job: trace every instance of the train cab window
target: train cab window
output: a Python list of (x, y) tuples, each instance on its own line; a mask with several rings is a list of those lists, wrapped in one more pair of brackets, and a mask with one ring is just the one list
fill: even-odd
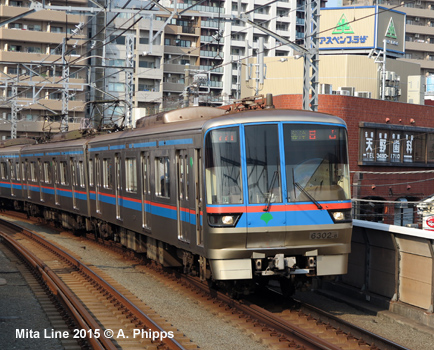
[(52, 174), (51, 170), (51, 166), (50, 162), (44, 162), (44, 182), (47, 183), (51, 183)]
[(7, 180), (8, 179), (7, 174), (8, 173), (7, 170), (7, 164), (6, 162), (2, 162), (0, 163), (1, 165), (1, 178), (5, 180)]
[(308, 125), (286, 124), (284, 127), (285, 161), (288, 193), (288, 201), (337, 200), (350, 199), (349, 172), (347, 154), (346, 150), (347, 146), (346, 130), (342, 127), (323, 125)]
[(68, 167), (67, 166), (67, 162), (65, 161), (61, 161), (60, 164), (60, 183), (63, 185), (68, 185), (67, 171)]
[(113, 177), (112, 173), (113, 169), (113, 162), (111, 158), (106, 158), (104, 159), (103, 160), (103, 184), (102, 182), (103, 188), (110, 189), (111, 189), (113, 185)]
[(169, 157), (155, 157), (155, 172), (156, 196), (170, 198), (170, 161)]
[(241, 172), (241, 159), (240, 152), (239, 131), (239, 127), (229, 127), (212, 130), (207, 134), (205, 142), (205, 168), (207, 204), (239, 204), (243, 203), (242, 179)]
[(245, 126), (245, 135), (246, 153), (247, 175), (249, 203), (253, 204), (264, 203), (277, 203), (282, 202), (281, 175), (280, 166), (279, 145), (278, 128), (277, 124), (271, 125), (262, 124), (260, 125)]
[(137, 169), (136, 158), (128, 158), (125, 160), (126, 178), (126, 191), (136, 193), (137, 191)]

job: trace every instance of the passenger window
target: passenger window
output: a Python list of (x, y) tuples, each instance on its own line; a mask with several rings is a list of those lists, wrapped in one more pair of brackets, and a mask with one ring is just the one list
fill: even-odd
[(68, 185), (67, 172), (67, 162), (65, 161), (61, 161), (60, 164), (60, 183), (63, 185)]
[(89, 173), (89, 186), (94, 186), (94, 166), (93, 159), (90, 159), (89, 161), (89, 165), (88, 169)]
[(113, 164), (112, 159), (108, 158), (104, 158), (106, 159), (103, 159), (103, 188), (110, 189), (112, 188), (113, 184), (113, 178), (112, 174)]
[(2, 162), (1, 165), (1, 178), (5, 180), (9, 179), (7, 177), (7, 164), (6, 162)]
[(136, 158), (127, 158), (125, 162), (126, 176), (126, 191), (136, 193), (137, 191), (137, 171)]
[(156, 196), (170, 198), (170, 161), (169, 157), (156, 157), (155, 160), (155, 172)]

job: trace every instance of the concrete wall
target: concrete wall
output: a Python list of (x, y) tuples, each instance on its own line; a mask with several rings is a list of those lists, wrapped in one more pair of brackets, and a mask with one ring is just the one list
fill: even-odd
[(426, 312), (432, 313), (434, 297), (434, 277), (433, 273), (434, 259), (433, 249), (434, 245), (434, 233), (429, 231), (371, 222), (355, 220), (352, 244), (352, 252), (349, 257), (348, 274), (341, 277), (345, 284), (356, 288), (366, 295), (375, 294), (385, 297), (391, 301), (390, 306), (391, 311), (399, 312), (403, 303), (419, 308), (423, 310), (419, 317), (427, 317)]

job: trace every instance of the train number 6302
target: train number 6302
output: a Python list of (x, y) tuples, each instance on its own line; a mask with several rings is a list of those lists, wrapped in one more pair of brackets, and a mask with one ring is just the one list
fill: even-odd
[(326, 232), (311, 232), (310, 235), (310, 239), (334, 239), (338, 238), (338, 232), (336, 231), (330, 231)]

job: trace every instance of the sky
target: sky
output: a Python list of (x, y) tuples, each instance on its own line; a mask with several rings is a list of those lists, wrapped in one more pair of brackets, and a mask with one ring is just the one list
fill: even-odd
[(326, 3), (326, 7), (341, 7), (342, 5), (342, 0), (328, 0), (327, 5)]

